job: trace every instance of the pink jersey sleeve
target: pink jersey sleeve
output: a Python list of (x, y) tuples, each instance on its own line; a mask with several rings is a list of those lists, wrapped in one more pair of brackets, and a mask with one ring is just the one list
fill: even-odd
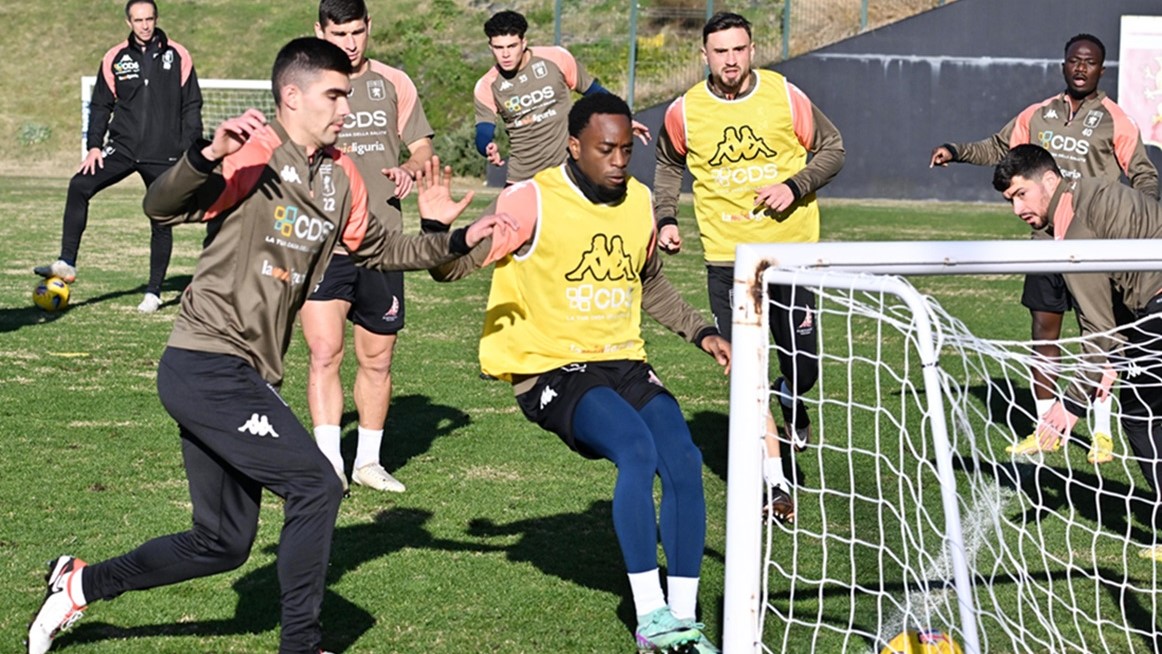
[(788, 103), (791, 111), (793, 130), (798, 140), (809, 152), (812, 148), (815, 131), (814, 117), (811, 100), (797, 87), (793, 83), (787, 82)]
[(510, 186), (501, 193), (497, 201), (496, 213), (506, 213), (518, 222), (518, 230), (502, 230), (494, 233), (492, 237), (492, 247), (483, 266), (496, 262), (513, 253), (532, 238), (536, 227), (540, 206), (539, 188), (533, 180), (526, 180)]
[(1010, 149), (1019, 145), (1032, 143), (1029, 125), (1032, 118), (1044, 105), (1052, 101), (1055, 98), (1050, 98), (1045, 101), (1033, 104), (1028, 107), (1019, 114), (1015, 120), (1012, 132), (1009, 139), (1009, 145)]
[(1113, 119), (1114, 131), (1113, 143), (1115, 155), (1120, 168), (1124, 172), (1128, 172), (1140, 139), (1140, 133), (1138, 127), (1131, 117), (1124, 112), (1114, 101), (1106, 97), (1102, 101), (1103, 106)]
[(579, 92), (583, 92), (587, 89), (577, 88), (580, 80), (578, 63), (571, 53), (564, 48), (557, 46), (551, 47), (537, 47), (531, 48), (534, 54), (552, 62), (561, 70), (567, 84), (571, 88)]
[(208, 222), (241, 202), (257, 185), (274, 151), (281, 142), (277, 134), (268, 126), (251, 136), (250, 140), (236, 153), (225, 158), (221, 164), (222, 174), (226, 186), (202, 219)]
[(490, 86), (498, 75), (495, 65), (488, 72), (477, 81), (473, 92), (476, 110), (476, 122), (495, 122), (498, 109)]
[(367, 228), (370, 215), (368, 208), (368, 196), (364, 181), (351, 158), (336, 152), (336, 162), (346, 173), (349, 179), (352, 203), (349, 218), (345, 226), (342, 237), (342, 241), (349, 251), (357, 251), (362, 244)]
[(395, 87), (397, 101), (397, 134), (404, 138), (405, 130), (416, 109), (418, 101), (418, 92), (413, 82), (405, 72), (397, 68), (391, 67), (376, 61), (371, 61), (372, 70), (383, 77)]
[(679, 96), (667, 109), (664, 117), (663, 126), (675, 151), (682, 156), (688, 155), (687, 147), (684, 112), (684, 96)]

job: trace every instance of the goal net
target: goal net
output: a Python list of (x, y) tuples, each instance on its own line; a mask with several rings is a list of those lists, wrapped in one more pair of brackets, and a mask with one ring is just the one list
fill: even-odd
[[(1003, 279), (1015, 290), (1014, 273), (1065, 271), (1155, 270), (1162, 265), (1162, 242), (1082, 241), (1036, 243), (1016, 242), (849, 243), (740, 246), (735, 269), (724, 633), (724, 652), (880, 652), (899, 632), (930, 630), (947, 634), (966, 652), (1158, 652), (1162, 637), (1158, 616), (1160, 564), (1140, 554), (1159, 544), (1154, 514), (1159, 504), (1120, 428), (1118, 395), (1162, 383), (1146, 362), (1114, 355), (1109, 362), (1118, 374), (1113, 403), (1114, 460), (1098, 466), (1087, 461), (1091, 430), (1083, 418), (1061, 450), (1026, 457), (1004, 450), (1032, 432), (1036, 421), (1029, 379), (1031, 369), (1055, 370), (1061, 387), (1088, 369), (1081, 338), (1062, 338), (1062, 358), (1053, 366), (1009, 332), (1028, 333), (1028, 313), (1016, 305), (1014, 327), (996, 339), (995, 316), (1005, 304), (1017, 305), (1016, 294), (988, 294), (989, 285)], [(782, 465), (797, 512), (792, 524), (763, 513), (765, 417), (780, 400), (769, 385), (780, 372), (768, 328), (768, 283), (787, 284), (816, 295), (819, 378), (802, 398), (812, 419), (811, 443), (800, 453), (784, 445)], [(1137, 323), (1129, 321), (1114, 336), (1124, 342)], [(895, 275), (943, 275), (908, 279)]]
[[(202, 118), (205, 135), (208, 139), (217, 126), (226, 119), (235, 116), (252, 107), (260, 110), (270, 119), (274, 114), (274, 105), (270, 80), (211, 79), (199, 79), (199, 85), (203, 97)], [(90, 104), (96, 80), (96, 76), (82, 76), (80, 85), (81, 105), (80, 143), (83, 158), (86, 150), (87, 134)]]

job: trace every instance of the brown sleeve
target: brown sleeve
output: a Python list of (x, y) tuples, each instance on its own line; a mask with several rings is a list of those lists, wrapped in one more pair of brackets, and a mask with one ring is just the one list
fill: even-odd
[(1073, 273), (1064, 275), (1069, 289), (1074, 298), (1082, 340), (1083, 356), (1086, 364), (1070, 384), (1067, 393), (1069, 399), (1075, 401), (1080, 408), (1086, 406), (1101, 382), (1104, 368), (1107, 363), (1109, 355), (1120, 347), (1120, 342), (1108, 336), (1094, 337), (1094, 334), (1111, 331), (1116, 327), (1111, 284), (1108, 274), (1102, 273)]
[[(666, 112), (664, 121), (657, 138), (656, 151), (656, 163), (654, 185), (654, 213), (656, 220), (675, 219), (678, 213), (681, 184), (686, 166), (686, 158), (684, 125), (682, 117), (682, 97), (672, 103)], [(684, 133), (671, 134), (671, 131)]]
[(997, 133), (979, 141), (949, 144), (955, 149), (954, 156), (954, 161), (985, 166), (994, 166), (1001, 161), (1010, 149), (1010, 140), (1019, 117), (1014, 117)]
[(694, 308), (685, 301), (662, 272), (662, 262), (655, 249), (647, 259), (642, 271), (642, 307), (645, 312), (665, 327), (689, 342), (693, 343), (708, 330), (714, 330), (713, 326)]
[(452, 251), (450, 244), (454, 232), (414, 235), (386, 231), (379, 220), (368, 220), (363, 237), (357, 248), (349, 250), (356, 264), (364, 267), (383, 270), (419, 270), (431, 268), (451, 261), (461, 255)]
[(801, 197), (817, 191), (831, 181), (841, 170), (845, 161), (845, 150), (840, 132), (828, 118), (813, 103), (809, 103), (813, 128), (810, 133), (809, 140), (805, 140), (806, 134), (797, 134), (799, 139), (811, 153), (811, 157), (803, 169), (787, 180), (798, 191), (797, 196)]
[(221, 172), (221, 164), (206, 159), (201, 155), (199, 146), (196, 144), (179, 159), (180, 160), (152, 183), (148, 188), (143, 199), (143, 210), (152, 221), (164, 225), (171, 225), (204, 220), (207, 212), (214, 206), (227, 187), (227, 182)]
[(1149, 158), (1144, 145), (1139, 137), (1131, 158), (1124, 170), (1132, 188), (1157, 200), (1159, 199), (1159, 186), (1157, 170)]

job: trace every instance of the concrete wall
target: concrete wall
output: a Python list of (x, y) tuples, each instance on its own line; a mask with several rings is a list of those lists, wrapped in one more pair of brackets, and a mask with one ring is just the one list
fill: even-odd
[[(1162, 15), (1162, 2), (1154, 0), (962, 0), (773, 66), (806, 92), (843, 133), (847, 155), (845, 169), (820, 195), (827, 197), (999, 201), (991, 185), (991, 169), (960, 164), (932, 171), (927, 165), (932, 147), (944, 142), (976, 140), (992, 134), (1025, 107), (1064, 89), (1061, 67), (1064, 43), (1075, 34), (1086, 31), (1102, 39), (1107, 49), (1106, 71), (1099, 87), (1116, 98), (1120, 15)], [(636, 146), (630, 171), (647, 184), (653, 184), (654, 148)], [(666, 104), (639, 111), (637, 118), (658, 130)], [(1149, 148), (1156, 165), (1162, 164), (1162, 152)]]

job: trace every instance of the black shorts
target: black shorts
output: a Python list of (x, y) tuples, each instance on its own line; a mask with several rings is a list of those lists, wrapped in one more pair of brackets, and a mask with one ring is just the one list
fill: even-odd
[[(783, 348), (790, 348), (789, 340), (780, 337), (781, 328), (777, 323), (778, 318), (794, 321), (794, 338), (799, 341), (796, 350), (809, 351), (813, 356), (817, 349), (814, 338), (814, 315), (816, 311), (815, 293), (804, 287), (770, 284), (768, 288), (768, 296), (775, 308), (768, 322), (770, 333)], [(708, 265), (707, 269), (707, 289), (710, 308), (720, 335), (729, 342), (732, 338), (734, 266)], [(792, 315), (788, 317), (785, 311), (779, 312), (778, 307), (793, 307)]]
[(349, 255), (334, 255), (319, 285), (309, 297), (311, 301), (343, 300), (351, 304), (347, 319), (375, 334), (390, 335), (399, 332), (405, 324), (404, 275), (402, 271), (382, 271), (356, 266)]
[(670, 394), (649, 364), (642, 361), (618, 360), (612, 361), (570, 364), (541, 374), (532, 389), (516, 397), (518, 404), (528, 419), (561, 438), (570, 448), (588, 458), (602, 458), (596, 454), (577, 444), (574, 437), (572, 420), (577, 405), (584, 394), (592, 388), (604, 386), (612, 389), (638, 411), (659, 394)]
[(1074, 308), (1073, 299), (1068, 289), (1063, 275), (1058, 273), (1028, 274), (1025, 278), (1021, 302), (1026, 307), (1032, 311), (1064, 314)]

